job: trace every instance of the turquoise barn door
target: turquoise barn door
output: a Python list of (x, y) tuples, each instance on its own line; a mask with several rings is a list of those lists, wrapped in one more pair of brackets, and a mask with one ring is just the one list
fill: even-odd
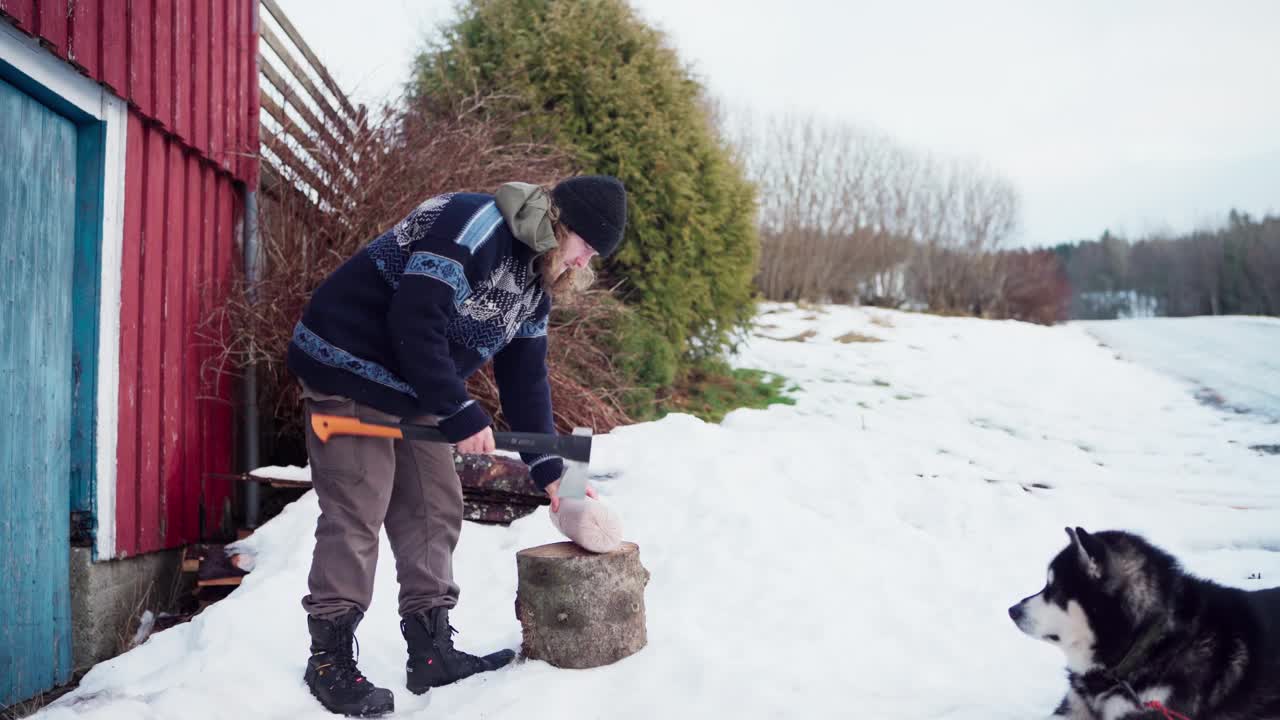
[(20, 701), (67, 681), (71, 674), (71, 633), (69, 587), (69, 538), (73, 372), (73, 284), (76, 242), (77, 125), (5, 81), (0, 79), (0, 418), (5, 426), (0, 435), (0, 707)]

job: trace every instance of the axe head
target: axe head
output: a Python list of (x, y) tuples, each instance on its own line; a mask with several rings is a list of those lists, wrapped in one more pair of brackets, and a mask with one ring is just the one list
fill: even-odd
[[(581, 461), (564, 459), (565, 471), (560, 480), (558, 495), (561, 499), (584, 499), (588, 477), (588, 461)], [(573, 436), (584, 436), (588, 438), (592, 437), (592, 429), (583, 427), (576, 427), (573, 431)]]

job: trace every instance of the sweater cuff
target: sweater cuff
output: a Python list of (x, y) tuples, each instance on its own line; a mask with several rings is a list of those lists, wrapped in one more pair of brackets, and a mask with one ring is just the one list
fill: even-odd
[(544, 456), (529, 466), (531, 478), (540, 490), (545, 490), (547, 486), (561, 477), (564, 471), (563, 460), (556, 456)]
[(484, 429), (491, 424), (491, 420), (481, 405), (471, 399), (452, 415), (439, 419), (438, 426), (441, 431), (452, 444), (468, 438)]

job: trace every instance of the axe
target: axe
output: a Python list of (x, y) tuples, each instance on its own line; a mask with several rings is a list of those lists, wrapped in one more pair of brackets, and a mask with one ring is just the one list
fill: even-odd
[[(529, 453), (544, 453), (559, 456), (565, 461), (566, 469), (560, 481), (558, 495), (563, 499), (582, 499), (585, 495), (592, 440), (592, 429), (579, 427), (570, 435), (494, 431), (496, 449)], [(311, 429), (322, 442), (327, 442), (334, 435), (347, 435), (401, 439), (414, 439), (447, 444), (451, 443), (439, 429), (433, 426), (410, 423), (379, 423), (363, 421), (355, 417), (313, 414), (311, 418)]]

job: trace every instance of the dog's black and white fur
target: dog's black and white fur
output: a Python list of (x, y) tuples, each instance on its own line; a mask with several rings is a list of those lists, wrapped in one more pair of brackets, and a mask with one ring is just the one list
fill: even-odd
[(1072, 543), (1051, 562), (1045, 589), (1009, 608), (1009, 614), (1022, 632), (1060, 647), (1067, 656), (1069, 690), (1053, 717), (1083, 720), (1130, 720), (1166, 717), (1146, 705), (1153, 701), (1195, 720), (1280, 720), (1280, 588), (1252, 592), (1223, 586), (1186, 574), (1173, 557), (1136, 535), (1115, 530), (1090, 534), (1082, 528), (1066, 529)]

